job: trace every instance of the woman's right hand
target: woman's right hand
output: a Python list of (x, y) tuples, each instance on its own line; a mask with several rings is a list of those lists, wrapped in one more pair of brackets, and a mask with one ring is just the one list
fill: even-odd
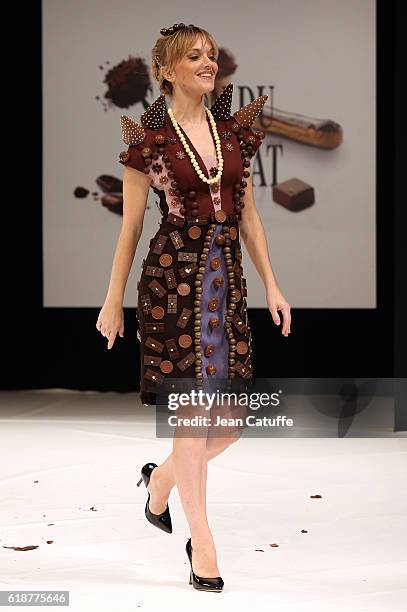
[(108, 338), (108, 344), (107, 348), (111, 350), (118, 332), (121, 337), (124, 337), (124, 315), (123, 308), (124, 307), (106, 300), (99, 314), (96, 325), (96, 329), (104, 336)]

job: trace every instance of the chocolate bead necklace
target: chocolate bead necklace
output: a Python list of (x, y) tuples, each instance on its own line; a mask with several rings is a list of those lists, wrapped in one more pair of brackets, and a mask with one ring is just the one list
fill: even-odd
[(205, 110), (209, 118), (215, 143), (217, 162), (218, 162), (217, 169), (217, 174), (211, 178), (207, 178), (199, 166), (195, 155), (189, 146), (183, 134), (173, 113), (172, 108), (168, 108), (168, 114), (184, 148), (190, 158), (192, 164), (199, 178), (205, 183), (210, 184), (218, 183), (222, 174), (224, 163), (221, 148), (221, 144), (217, 129), (216, 123), (210, 110), (205, 106)]

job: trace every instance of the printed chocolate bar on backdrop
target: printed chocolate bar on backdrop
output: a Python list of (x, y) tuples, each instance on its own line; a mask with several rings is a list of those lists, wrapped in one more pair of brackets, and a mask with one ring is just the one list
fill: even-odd
[(287, 112), (276, 108), (264, 107), (261, 117), (256, 118), (253, 127), (274, 135), (282, 136), (291, 140), (325, 149), (332, 149), (337, 147), (343, 143), (343, 129), (338, 123), (330, 119), (318, 119), (309, 117), (296, 113)]
[(297, 178), (292, 178), (273, 186), (272, 193), (273, 200), (277, 203), (294, 212), (300, 211), (314, 204), (315, 200), (314, 188), (312, 186)]

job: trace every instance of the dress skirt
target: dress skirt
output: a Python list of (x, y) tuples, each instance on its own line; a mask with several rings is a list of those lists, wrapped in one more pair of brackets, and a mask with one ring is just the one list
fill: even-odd
[(139, 337), (141, 350), (141, 399), (144, 404), (155, 404), (157, 387), (165, 378), (178, 378), (189, 379), (191, 383), (208, 378), (231, 379), (236, 377), (247, 378), (252, 376), (250, 323), (247, 316), (246, 283), (242, 273), (238, 223), (231, 214), (222, 222), (218, 222), (214, 215), (185, 219), (169, 214), (151, 241), (148, 254), (143, 264), (139, 285), (138, 308)]

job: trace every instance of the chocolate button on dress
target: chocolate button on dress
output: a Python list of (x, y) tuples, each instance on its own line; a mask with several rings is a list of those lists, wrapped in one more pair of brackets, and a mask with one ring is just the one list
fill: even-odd
[[(243, 274), (239, 229), (246, 180), (250, 175), (251, 160), (262, 142), (263, 132), (254, 132), (251, 127), (268, 97), (262, 96), (230, 115), (233, 86), (231, 82), (210, 108), (219, 134), (224, 165), (219, 183), (208, 184), (200, 179), (175, 130), (169, 115), (164, 95), (160, 95), (142, 115), (140, 125), (125, 115), (121, 117), (123, 140), (129, 149), (120, 153), (120, 162), (150, 176), (152, 189), (157, 196), (162, 217), (158, 230), (151, 240), (149, 251), (143, 263), (139, 286), (137, 315), (139, 324), (141, 349), (141, 399), (144, 404), (155, 404), (157, 387), (163, 379), (172, 377), (202, 381), (207, 377), (227, 379), (238, 377), (249, 380), (253, 375), (250, 326), (247, 315), (246, 284)], [(217, 156), (200, 156), (181, 127), (183, 134), (206, 177), (215, 177), (217, 173)]]

